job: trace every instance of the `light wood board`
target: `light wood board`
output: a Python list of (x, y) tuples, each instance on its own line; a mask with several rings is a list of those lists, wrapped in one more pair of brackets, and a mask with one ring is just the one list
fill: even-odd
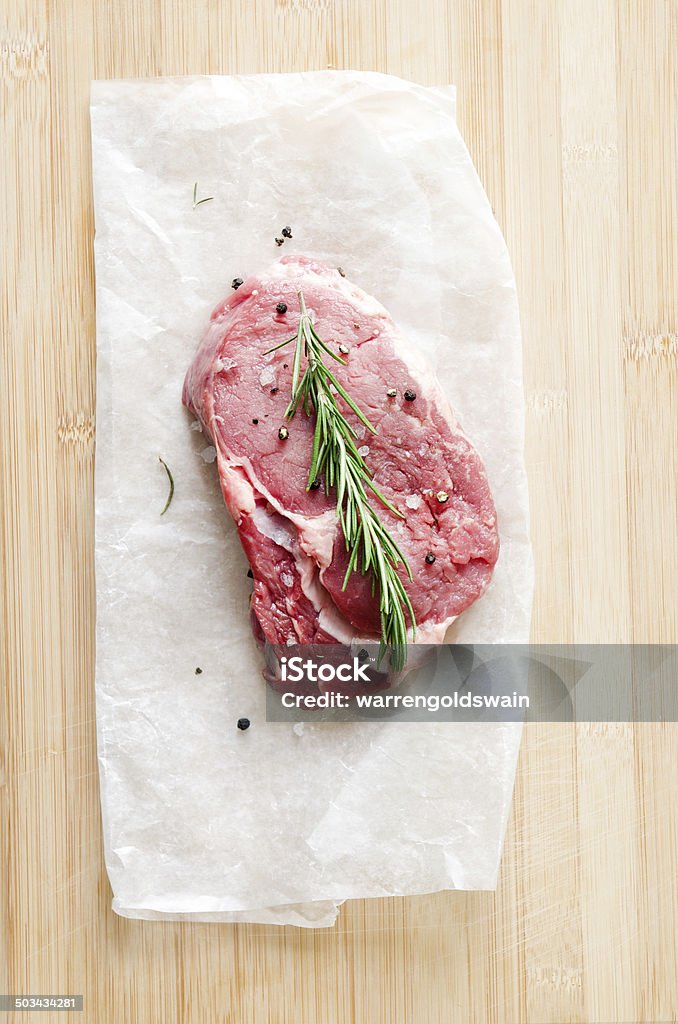
[[(112, 0), (5, 0), (0, 7), (0, 233), (2, 342), (0, 423), (2, 682), (0, 991), (84, 993), (84, 1022), (305, 1022), (438, 1024), (672, 1021), (678, 1018), (678, 923), (677, 736), (676, 725), (534, 726), (526, 730), (498, 891), (348, 903), (335, 929), (314, 933), (288, 929), (130, 922), (113, 915), (102, 858), (93, 701), (94, 585), (93, 572), (94, 296), (88, 97), (91, 78), (341, 68), (378, 69), (428, 83), (457, 83), (459, 120), (512, 252), (521, 300), (528, 407), (528, 449), (537, 580), (533, 638), (542, 641), (678, 641), (677, 449), (678, 3), (663, 0)], [(48, 1012), (36, 1018), (43, 1024), (65, 1018)]]

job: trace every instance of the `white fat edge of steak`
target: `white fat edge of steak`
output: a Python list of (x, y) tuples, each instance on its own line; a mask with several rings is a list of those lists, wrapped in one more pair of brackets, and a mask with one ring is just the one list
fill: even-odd
[(286, 550), (293, 556), (302, 591), (315, 608), (318, 615), (320, 628), (335, 638), (338, 643), (349, 643), (356, 638), (356, 633), (351, 625), (339, 612), (328, 593), (321, 584), (316, 563), (302, 548), (300, 535), (290, 517), (283, 516), (279, 513), (275, 518), (268, 514), (264, 508), (257, 506), (253, 514), (253, 520), (259, 532)]
[[(300, 536), (292, 517), (286, 516), (266, 490), (254, 487), (246, 467), (218, 452), (218, 464), (222, 490), (227, 507), (236, 525), (241, 526), (243, 516), (250, 516), (259, 533), (289, 552), (294, 559), (302, 591), (314, 607), (318, 615), (320, 628), (336, 638), (338, 643), (350, 643), (356, 636), (356, 632), (347, 620), (339, 613), (330, 596), (320, 582), (317, 566), (312, 557), (300, 549)], [(277, 512), (276, 520), (255, 502), (257, 496), (266, 500)], [(280, 524), (279, 519), (290, 524), (287, 528)]]

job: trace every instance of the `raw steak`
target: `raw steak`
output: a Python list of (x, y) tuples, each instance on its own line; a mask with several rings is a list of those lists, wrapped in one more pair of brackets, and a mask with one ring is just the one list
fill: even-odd
[[(198, 418), (216, 448), (221, 487), (253, 574), (252, 618), (256, 639), (273, 644), (342, 643), (379, 636), (379, 614), (369, 578), (354, 572), (345, 591), (341, 591), (348, 558), (336, 515), (334, 494), (306, 487), (315, 422), (300, 410), (288, 425), (289, 439), (280, 441), (278, 434), (290, 396), (293, 344), (267, 355), (270, 348), (296, 333), (299, 320), (299, 288), (319, 334), (328, 345), (347, 350), (345, 367), (333, 364), (333, 371), (379, 431), (375, 437), (365, 430), (349, 410), (344, 410), (349, 421), (357, 426), (363, 453), (380, 489), (405, 516), (401, 521), (374, 501), (375, 508), (410, 563), (414, 582), (400, 572), (415, 611), (418, 643), (440, 643), (453, 620), (483, 593), (491, 577), (499, 548), (495, 509), (482, 462), (458, 424), (431, 372), (420, 364), (383, 306), (332, 268), (306, 257), (284, 256), (262, 275), (251, 276), (217, 308), (184, 382), (183, 402)], [(275, 311), (278, 303), (287, 304), (286, 314)]]

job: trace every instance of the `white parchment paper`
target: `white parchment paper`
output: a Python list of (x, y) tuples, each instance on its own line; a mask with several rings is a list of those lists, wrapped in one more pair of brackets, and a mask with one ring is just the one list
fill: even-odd
[[(247, 565), (223, 503), (206, 441), (180, 403), (182, 381), (213, 307), (228, 293), (232, 278), (260, 270), (282, 253), (302, 252), (341, 266), (352, 280), (384, 303), (409, 338), (431, 361), (487, 467), (498, 510), (502, 549), (493, 584), (485, 596), (456, 622), (451, 639), (467, 642), (528, 641), (533, 574), (523, 453), (523, 400), (519, 325), (514, 281), (505, 245), (455, 122), (454, 88), (426, 88), (378, 73), (322, 72), (301, 74), (95, 82), (91, 107), (96, 226), (97, 342), (96, 558), (97, 580), (96, 704), (106, 861), (117, 913), (132, 917), (328, 925), (346, 898), (495, 887), (521, 729), (517, 724), (378, 723), (302, 726), (265, 722), (260, 659), (249, 629)], [(161, 519), (168, 483), (157, 456), (165, 458), (177, 481), (173, 504)], [(280, 250), (273, 241), (287, 223), (295, 236)], [(193, 208), (193, 184), (213, 200)], [(235, 728), (241, 715), (253, 722), (245, 734)]]

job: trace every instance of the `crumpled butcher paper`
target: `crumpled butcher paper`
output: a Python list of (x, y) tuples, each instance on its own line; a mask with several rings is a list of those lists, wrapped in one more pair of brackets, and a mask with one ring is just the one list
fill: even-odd
[[(229, 293), (232, 278), (259, 271), (283, 253), (304, 253), (343, 268), (350, 279), (384, 303), (411, 343), (429, 358), (487, 468), (497, 507), (502, 549), (491, 589), (455, 623), (449, 641), (486, 643), (528, 641), (533, 581), (523, 449), (524, 414), (519, 323), (514, 278), (504, 241), (456, 124), (454, 87), (427, 88), (379, 73), (334, 72), (94, 82), (91, 105), (96, 237), (97, 353), (96, 514), (97, 641), (96, 702), (105, 856), (117, 913), (129, 917), (330, 926), (345, 899), (495, 887), (522, 728), (517, 723), (365, 723), (312, 725), (265, 722), (261, 658), (249, 630), (247, 565), (219, 491), (213, 451), (181, 404), (181, 383), (213, 307)], [(168, 481), (160, 456), (175, 476), (175, 497), (163, 517)], [(274, 242), (285, 224), (294, 230), (282, 249)], [(253, 722), (247, 733), (235, 728), (240, 716)]]

